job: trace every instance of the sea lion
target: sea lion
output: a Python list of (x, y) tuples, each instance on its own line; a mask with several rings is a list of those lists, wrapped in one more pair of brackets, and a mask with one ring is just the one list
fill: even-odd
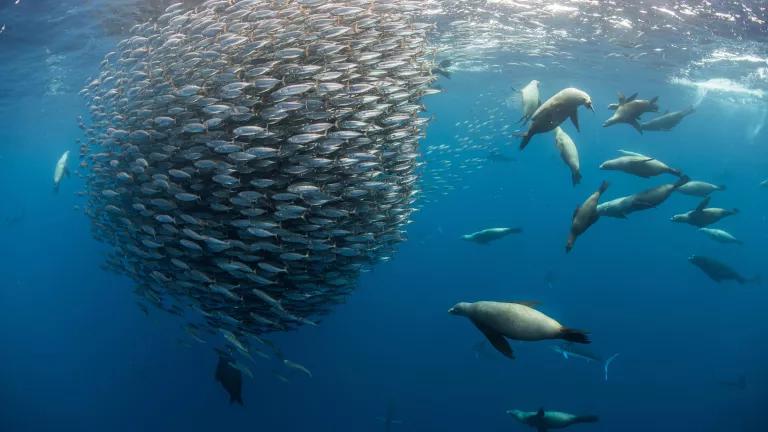
[(558, 126), (555, 130), (555, 143), (562, 159), (569, 168), (571, 172), (572, 182), (574, 186), (578, 184), (582, 177), (580, 173), (580, 166), (578, 150), (571, 137)]
[(496, 349), (508, 358), (515, 358), (506, 338), (522, 341), (535, 341), (551, 339), (562, 339), (573, 342), (582, 343), (590, 343), (586, 333), (580, 330), (571, 329), (563, 326), (555, 320), (524, 303), (511, 303), (488, 301), (479, 301), (474, 303), (460, 302), (447, 311), (452, 314), (467, 317), (486, 337)]
[(573, 214), (571, 227), (566, 246), (566, 253), (571, 251), (578, 236), (582, 234), (599, 219), (600, 215), (597, 211), (597, 205), (600, 198), (607, 188), (609, 184), (604, 180), (599, 189), (588, 197), (581, 206), (577, 207)]
[(726, 190), (726, 186), (722, 185), (717, 185), (701, 181), (690, 181), (676, 190), (679, 192), (688, 195), (694, 196), (703, 197), (710, 195), (713, 191), (722, 191)]
[(537, 432), (545, 432), (550, 429), (561, 429), (579, 423), (594, 423), (599, 421), (599, 417), (592, 415), (575, 415), (563, 412), (553, 411), (546, 411), (542, 408), (535, 412), (527, 412), (519, 410), (508, 410), (507, 413), (515, 418), (519, 421), (537, 430)]
[(664, 114), (653, 119), (645, 123), (640, 123), (640, 129), (643, 131), (669, 131), (680, 123), (682, 119), (691, 114), (696, 110), (692, 106), (684, 110), (673, 112), (668, 111)]
[(605, 216), (617, 218), (626, 219), (628, 213), (632, 213), (632, 205), (635, 197), (634, 195), (620, 197), (597, 205), (597, 211), (600, 216)]
[(711, 197), (705, 197), (694, 210), (681, 214), (674, 215), (671, 219), (671, 221), (685, 223), (696, 226), (700, 228), (708, 226), (715, 223), (724, 218), (731, 215), (737, 214), (739, 210), (734, 208), (730, 210), (719, 208), (707, 208), (706, 206), (709, 204)]
[(489, 228), (471, 234), (463, 235), (462, 238), (466, 240), (481, 244), (486, 244), (492, 241), (497, 240), (510, 234), (514, 234), (521, 233), (523, 229), (519, 228), (502, 227), (500, 228)]
[(706, 228), (699, 228), (698, 232), (699, 231), (704, 233), (712, 239), (721, 243), (743, 244), (742, 240), (739, 240), (732, 235), (726, 231), (720, 229)]
[(551, 97), (537, 108), (530, 120), (530, 126), (526, 132), (515, 134), (522, 137), (520, 149), (524, 149), (534, 135), (550, 131), (561, 124), (565, 119), (570, 117), (578, 132), (579, 131), (578, 116), (577, 110), (579, 106), (583, 105), (594, 112), (591, 99), (589, 95), (583, 91), (575, 88), (566, 88)]
[(235, 402), (243, 406), (242, 393), (242, 376), (241, 371), (232, 365), (234, 361), (230, 354), (220, 350), (216, 350), (219, 352), (219, 358), (215, 374), (215, 378), (222, 386), (226, 390), (230, 397), (230, 403)]
[(531, 119), (531, 118), (541, 104), (539, 89), (540, 82), (537, 80), (533, 80), (521, 89), (521, 99), (522, 105), (521, 110), (523, 115), (517, 123), (526, 122)]
[(746, 283), (759, 283), (761, 279), (759, 275), (751, 278), (747, 278), (741, 275), (725, 264), (709, 257), (697, 255), (693, 255), (688, 258), (689, 262), (690, 262), (701, 270), (711, 279), (718, 283), (729, 280), (734, 280), (742, 285)]
[(600, 165), (600, 169), (607, 170), (614, 170), (621, 171), (641, 177), (648, 178), (666, 173), (675, 175), (679, 177), (683, 174), (678, 170), (670, 167), (664, 163), (654, 158), (637, 153), (623, 152), (625, 155), (618, 158), (605, 161)]
[(674, 184), (669, 183), (660, 185), (646, 190), (634, 195), (632, 199), (632, 202), (626, 213), (629, 213), (641, 210), (645, 210), (656, 207), (662, 203), (677, 189), (689, 181), (688, 177), (684, 175)]
[(53, 179), (54, 185), (54, 191), (58, 192), (61, 181), (64, 175), (69, 175), (69, 171), (67, 166), (69, 154), (69, 149), (61, 155), (55, 167)]
[(656, 104), (658, 97), (648, 100), (642, 100), (636, 99), (637, 93), (626, 99), (623, 94), (619, 92), (618, 97), (619, 101), (618, 104), (613, 104), (609, 105), (609, 109), (615, 110), (615, 113), (603, 123), (603, 127), (607, 127), (619, 123), (626, 123), (632, 125), (638, 132), (643, 133), (642, 129), (638, 120), (643, 113), (650, 112), (658, 112), (658, 105)]

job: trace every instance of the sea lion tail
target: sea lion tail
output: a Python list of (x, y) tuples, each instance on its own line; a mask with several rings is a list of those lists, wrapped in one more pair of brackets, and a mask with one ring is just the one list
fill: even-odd
[(599, 417), (594, 415), (585, 415), (581, 416), (577, 416), (574, 420), (575, 423), (595, 423), (599, 421)]
[(577, 171), (577, 172), (572, 173), (572, 184), (575, 186), (581, 182), (582, 177), (581, 173)]
[(681, 173), (682, 174), (679, 179), (674, 185), (675, 190), (676, 189), (682, 186), (690, 181), (690, 177), (686, 175)]
[(560, 338), (567, 341), (572, 342), (587, 344), (591, 343), (588, 337), (587, 332), (580, 330), (563, 327), (560, 333)]

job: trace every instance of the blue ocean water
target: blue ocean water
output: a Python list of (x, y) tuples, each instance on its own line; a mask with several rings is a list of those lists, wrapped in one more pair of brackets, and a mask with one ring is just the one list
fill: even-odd
[[(252, 368), (255, 377), (244, 379), (244, 407), (232, 404), (213, 376), (217, 360), (210, 344), (188, 344), (176, 317), (152, 310), (146, 317), (136, 305), (132, 281), (99, 268), (109, 247), (92, 239), (90, 222), (79, 209), (84, 182), (75, 174), (64, 181), (58, 194), (52, 193), (51, 178), (56, 160), (65, 149), (77, 153), (76, 139), (84, 139), (75, 119), (89, 114), (76, 86), (98, 70), (98, 60), (115, 40), (106, 36), (92, 45), (99, 52), (62, 65), (73, 85), (43, 92), (50, 69), (29, 70), (28, 82), (17, 69), (40, 66), (16, 48), (3, 47), (3, 58), (27, 62), (0, 71), (16, 81), (0, 99), (4, 127), (0, 128), (0, 231), (3, 247), (0, 274), (0, 431), (123, 431), (253, 429), (268, 431), (378, 431), (390, 404), (399, 423), (392, 431), (527, 430), (504, 412), (509, 409), (549, 409), (600, 416), (600, 423), (572, 427), (584, 431), (764, 431), (768, 389), (765, 306), (768, 302), (765, 285), (716, 284), (686, 260), (691, 253), (717, 257), (748, 276), (766, 272), (768, 192), (758, 186), (768, 172), (768, 132), (763, 131), (765, 98), (746, 104), (725, 91), (703, 92), (669, 82), (665, 73), (646, 68), (611, 70), (611, 63), (586, 63), (578, 70), (508, 66), (502, 71), (455, 68), (451, 78), (438, 81), (444, 92), (424, 99), (432, 120), (422, 144), (424, 151), (469, 134), (465, 120), (476, 125), (501, 114), (513, 121), (520, 117), (516, 105), (508, 106), (504, 99), (533, 78), (541, 81), (543, 98), (572, 85), (590, 93), (597, 113), (580, 110), (581, 133), (568, 123), (562, 125), (579, 146), (583, 179), (575, 188), (549, 134), (536, 136), (525, 151), (493, 121), (468, 136), (516, 158), (511, 162), (484, 161), (469, 167), (454, 159), (450, 189), (429, 175), (430, 156), (425, 158), (425, 195), (394, 258), (363, 274), (353, 295), (316, 326), (274, 336), (283, 351), (311, 370), (313, 378), (295, 372), (286, 383), (274, 378), (272, 363)], [(672, 176), (644, 179), (598, 169), (600, 162), (617, 156), (618, 148), (650, 154), (695, 178), (728, 186), (712, 198), (718, 207), (738, 207), (741, 213), (718, 224), (746, 242), (742, 246), (717, 244), (691, 227), (670, 223), (670, 216), (692, 209), (700, 200), (676, 193), (657, 209), (635, 213), (626, 220), (603, 218), (579, 239), (570, 255), (563, 251), (573, 209), (607, 179), (607, 200), (673, 180)], [(541, 301), (540, 310), (570, 326), (591, 331), (592, 349), (605, 356), (619, 352), (606, 383), (599, 365), (561, 357), (550, 349), (554, 342), (511, 343), (518, 359), (510, 362), (487, 346), (476, 350), (483, 337), (467, 320), (446, 313), (456, 301)], [(639, 134), (626, 124), (601, 128), (618, 91), (658, 97), (663, 109), (680, 109), (697, 102), (697, 111), (671, 132)], [(484, 246), (462, 241), (459, 236), (493, 226), (521, 226), (524, 232)], [(523, 54), (498, 54), (495, 63), (516, 62)], [(723, 384), (746, 377), (744, 389)], [(462, 157), (485, 158), (482, 151)]]

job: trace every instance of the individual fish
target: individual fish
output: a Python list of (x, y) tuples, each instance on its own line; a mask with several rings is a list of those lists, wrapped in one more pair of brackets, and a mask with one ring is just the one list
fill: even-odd
[(711, 279), (718, 283), (724, 281), (733, 280), (737, 282), (741, 285), (748, 283), (759, 283), (761, 280), (760, 276), (755, 276), (751, 278), (744, 277), (729, 266), (715, 259), (700, 255), (691, 255), (688, 259), (692, 264), (701, 270)]
[(312, 374), (307, 368), (302, 365), (286, 359), (284, 359), (283, 362), (286, 367), (297, 370), (305, 374), (309, 377), (312, 378)]
[(640, 129), (643, 131), (670, 131), (680, 123), (687, 116), (695, 112), (693, 105), (685, 110), (672, 112), (667, 111), (662, 115), (654, 118), (646, 122), (640, 122)]
[(463, 235), (462, 239), (480, 244), (486, 244), (500, 239), (511, 234), (518, 234), (522, 232), (522, 228), (503, 227), (499, 228), (490, 228), (469, 234)]
[(594, 362), (600, 364), (603, 368), (604, 381), (608, 381), (608, 371), (610, 365), (619, 354), (620, 353), (616, 353), (606, 359), (603, 358), (583, 348), (571, 343), (552, 346), (552, 349), (557, 353), (563, 356), (566, 360), (572, 358), (576, 358), (584, 360), (588, 362)]

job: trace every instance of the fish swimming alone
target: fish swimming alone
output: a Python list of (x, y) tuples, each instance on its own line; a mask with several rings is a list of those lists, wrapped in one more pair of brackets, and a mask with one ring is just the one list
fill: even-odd
[(508, 410), (507, 413), (522, 423), (534, 428), (538, 432), (546, 432), (551, 429), (562, 429), (575, 424), (582, 423), (595, 423), (599, 421), (599, 417), (594, 415), (576, 415), (563, 412), (553, 411), (546, 411), (542, 408), (535, 412), (527, 412), (519, 410)]
[(731, 280), (738, 282), (741, 285), (748, 283), (758, 283), (762, 280), (759, 275), (751, 278), (746, 278), (727, 265), (719, 261), (709, 257), (698, 255), (693, 255), (688, 258), (689, 262), (690, 262), (701, 270), (711, 279), (718, 283)]
[(504, 227), (497, 228), (490, 228), (469, 234), (463, 235), (462, 239), (480, 244), (487, 244), (511, 234), (518, 234), (522, 232), (522, 228)]
[(591, 343), (586, 332), (562, 326), (560, 323), (530, 306), (531, 303), (512, 303), (489, 301), (479, 301), (474, 303), (460, 302), (453, 306), (448, 312), (454, 315), (465, 316), (482, 332), (493, 346), (506, 357), (513, 359), (514, 355), (507, 339), (523, 341), (535, 341), (551, 339), (562, 339), (573, 342), (585, 344)]
[(242, 375), (240, 370), (233, 366), (234, 360), (231, 355), (221, 350), (217, 350), (219, 354), (218, 362), (215, 374), (215, 378), (227, 392), (230, 398), (230, 403), (237, 403), (243, 406), (242, 393)]
[(707, 228), (699, 228), (699, 232), (706, 234), (710, 238), (721, 243), (743, 244), (743, 242), (735, 237), (731, 234), (726, 231), (721, 229)]
[(641, 177), (648, 178), (664, 174), (671, 174), (679, 177), (683, 174), (678, 170), (670, 167), (664, 163), (654, 158), (639, 153), (620, 151), (625, 155), (618, 158), (612, 159), (604, 162), (600, 165), (600, 169), (607, 170), (614, 170), (621, 171)]
[(571, 172), (572, 182), (574, 186), (580, 183), (581, 177), (579, 155), (577, 147), (571, 137), (558, 126), (555, 130), (555, 141), (556, 147), (562, 159), (569, 168)]
[(681, 214), (674, 215), (670, 221), (690, 224), (702, 228), (711, 225), (719, 221), (728, 216), (734, 215), (739, 213), (739, 209), (706, 208), (712, 198), (708, 196), (709, 197), (704, 198), (694, 210)]
[(527, 131), (516, 133), (516, 135), (522, 137), (520, 148), (522, 150), (526, 147), (534, 135), (550, 131), (556, 128), (569, 117), (579, 132), (578, 112), (577, 110), (579, 106), (583, 105), (594, 112), (590, 96), (584, 91), (574, 88), (566, 88), (551, 97), (540, 106), (538, 108), (531, 117), (529, 126)]
[(609, 374), (608, 373), (610, 365), (619, 354), (618, 352), (605, 359), (577, 345), (570, 343), (566, 343), (564, 344), (552, 346), (552, 349), (563, 356), (566, 360), (572, 358), (577, 358), (602, 365), (604, 374), (604, 380), (608, 381)]
[(54, 172), (53, 180), (54, 184), (54, 191), (58, 192), (60, 184), (64, 176), (65, 175), (69, 176), (68, 164), (69, 150), (66, 150), (61, 156), (58, 160), (55, 167)]
[(650, 100), (643, 100), (637, 99), (637, 93), (633, 94), (629, 98), (625, 98), (623, 94), (619, 93), (618, 97), (619, 103), (609, 105), (609, 109), (615, 110), (615, 113), (603, 123), (603, 127), (608, 127), (615, 124), (622, 123), (627, 123), (634, 127), (638, 132), (643, 133), (639, 120), (641, 115), (647, 112), (657, 112), (659, 108), (657, 104), (658, 97), (655, 97)]
[(693, 106), (692, 106), (684, 110), (672, 112), (667, 111), (662, 115), (654, 118), (646, 122), (640, 122), (640, 128), (643, 131), (670, 131), (682, 121), (686, 117), (696, 111)]
[(597, 210), (597, 205), (601, 196), (609, 186), (608, 182), (603, 181), (599, 189), (587, 198), (581, 206), (577, 207), (573, 214), (571, 226), (566, 246), (566, 252), (571, 252), (577, 238), (581, 235), (599, 219), (600, 215)]

